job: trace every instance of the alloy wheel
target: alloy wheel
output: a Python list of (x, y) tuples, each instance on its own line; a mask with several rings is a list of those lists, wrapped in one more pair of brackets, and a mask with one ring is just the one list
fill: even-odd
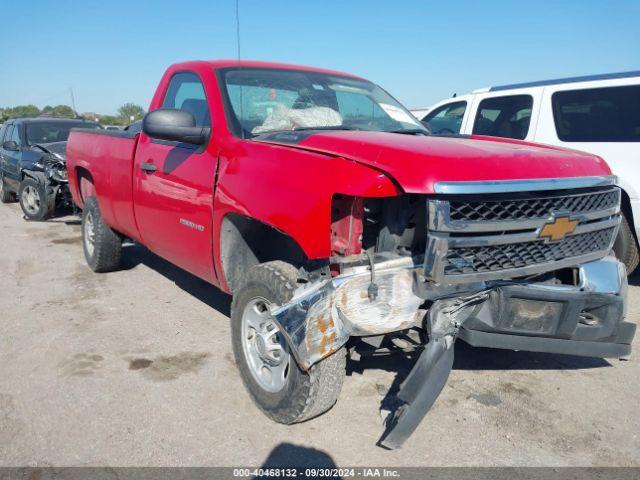
[(40, 194), (36, 188), (28, 184), (24, 189), (22, 193), (22, 201), (23, 205), (29, 214), (36, 215), (39, 211), (41, 207), (41, 201)]
[(92, 213), (87, 213), (87, 214), (84, 220), (84, 237), (85, 247), (87, 252), (90, 257), (92, 257), (95, 249), (95, 227)]
[(283, 337), (271, 314), (268, 301), (263, 298), (256, 298), (247, 303), (243, 312), (241, 324), (243, 350), (246, 362), (253, 377), (264, 390), (275, 393), (283, 389), (287, 381), (290, 365), (290, 355)]

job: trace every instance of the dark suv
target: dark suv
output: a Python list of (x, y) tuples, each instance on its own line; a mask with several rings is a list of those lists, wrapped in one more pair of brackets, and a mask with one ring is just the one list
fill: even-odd
[(71, 128), (101, 128), (98, 124), (78, 119), (43, 117), (9, 119), (0, 129), (0, 202), (8, 203), (19, 198), (21, 207), (26, 218), (32, 220), (42, 220), (53, 214), (57, 207), (71, 204), (67, 185), (66, 162), (66, 144)]

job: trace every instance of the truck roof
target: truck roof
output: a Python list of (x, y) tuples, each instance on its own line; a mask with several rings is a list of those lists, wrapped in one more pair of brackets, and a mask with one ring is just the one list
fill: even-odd
[[(573, 77), (546, 80), (505, 85), (490, 87), (487, 91), (495, 91), (542, 86), (592, 81), (627, 78), (640, 76), (640, 71), (630, 71), (628, 72), (623, 72)], [(486, 91), (486, 89), (480, 89), (480, 91)], [(479, 91), (474, 91), (475, 93)]]
[(27, 122), (30, 123), (49, 122), (53, 121), (60, 122), (85, 123), (96, 123), (82, 118), (63, 117), (49, 116), (35, 116), (33, 117), (12, 117), (7, 120), (16, 123), (20, 122), (21, 123)]
[(251, 68), (276, 69), (297, 70), (343, 76), (364, 80), (363, 78), (352, 74), (334, 70), (284, 63), (247, 60), (220, 59), (220, 60), (203, 60), (183, 62), (174, 65), (171, 67), (187, 68), (191, 68), (195, 66), (208, 65), (214, 69), (231, 68), (229, 67)]

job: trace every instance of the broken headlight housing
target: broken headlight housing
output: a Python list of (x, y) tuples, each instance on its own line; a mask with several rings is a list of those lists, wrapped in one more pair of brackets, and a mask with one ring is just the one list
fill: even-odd
[(61, 183), (65, 183), (68, 182), (67, 170), (65, 165), (61, 163), (53, 163), (46, 166), (45, 170), (47, 177), (54, 181)]

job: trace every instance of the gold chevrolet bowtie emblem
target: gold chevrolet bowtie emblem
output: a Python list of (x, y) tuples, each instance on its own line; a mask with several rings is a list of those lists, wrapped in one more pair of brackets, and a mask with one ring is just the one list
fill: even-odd
[(563, 216), (559, 217), (555, 217), (551, 222), (544, 225), (539, 234), (539, 238), (546, 238), (551, 241), (558, 241), (564, 239), (566, 235), (573, 233), (578, 225), (578, 221), (572, 220), (567, 216)]

